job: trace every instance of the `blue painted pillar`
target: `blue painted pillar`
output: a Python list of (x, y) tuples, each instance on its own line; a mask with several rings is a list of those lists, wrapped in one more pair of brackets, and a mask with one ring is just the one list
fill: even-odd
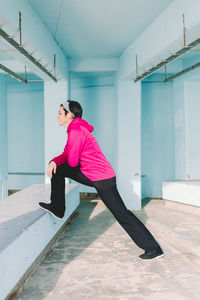
[(119, 190), (124, 202), (129, 210), (137, 210), (141, 209), (141, 148), (140, 143), (141, 145), (141, 82), (134, 83), (133, 80), (118, 80), (117, 84), (118, 92), (118, 105), (117, 109), (118, 111), (117, 115), (118, 119), (118, 131), (117, 176), (117, 182)]
[(6, 81), (6, 75), (0, 75), (0, 200), (4, 198), (8, 195), (7, 186), (8, 162), (7, 157), (7, 102)]
[(181, 78), (174, 81), (174, 118), (175, 130), (174, 134), (175, 142), (175, 178), (178, 179), (183, 180), (187, 179), (186, 160), (186, 128), (185, 107), (185, 81)]

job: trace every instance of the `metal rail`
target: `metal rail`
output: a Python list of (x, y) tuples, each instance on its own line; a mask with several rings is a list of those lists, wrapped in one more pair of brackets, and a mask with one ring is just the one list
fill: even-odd
[(173, 54), (166, 59), (162, 61), (158, 64), (154, 66), (150, 69), (142, 74), (138, 76), (134, 79), (134, 82), (136, 82), (143, 79), (162, 67), (167, 65), (170, 62), (176, 59), (177, 57), (182, 55), (190, 51), (191, 51), (191, 49), (199, 45), (200, 45), (200, 37), (188, 45), (183, 47), (182, 49), (174, 53), (170, 52)]
[[(11, 36), (6, 33), (6, 32), (1, 28), (7, 24), (7, 20), (4, 19), (2, 23), (1, 21), (0, 28), (0, 36), (6, 40), (11, 46), (15, 48), (15, 49), (4, 49), (0, 51), (1, 52), (15, 52), (15, 51), (20, 53), (23, 55), (35, 65), (52, 79), (56, 82), (57, 82), (56, 73), (56, 56), (54, 53), (54, 60), (53, 69), (49, 71), (46, 68), (48, 64), (43, 65), (40, 63), (43, 58), (43, 57), (39, 59), (34, 58), (33, 56), (37, 51), (37, 49), (34, 50), (30, 52), (28, 52), (25, 48), (28, 44), (28, 42), (22, 44), (22, 35), (21, 16), (21, 12), (19, 12), (19, 28), (15, 34)], [(19, 34), (20, 43), (18, 43), (13, 39)], [(24, 82), (24, 79), (23, 82), (27, 83), (26, 77)], [(53, 70), (53, 76), (51, 73)], [(17, 77), (12, 74), (13, 76), (17, 78)], [(17, 74), (13, 72), (15, 75)], [(10, 72), (9, 73), (11, 76)]]
[(7, 73), (12, 77), (16, 78), (17, 80), (22, 82), (27, 83), (27, 80), (17, 74), (11, 70), (1, 64), (0, 65), (0, 69)]

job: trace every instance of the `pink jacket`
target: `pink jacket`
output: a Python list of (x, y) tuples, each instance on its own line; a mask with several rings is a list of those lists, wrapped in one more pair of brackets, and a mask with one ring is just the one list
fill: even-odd
[(91, 133), (95, 129), (84, 120), (79, 118), (75, 118), (69, 125), (67, 129), (68, 134), (68, 138), (67, 143), (62, 154), (52, 159), (56, 164), (58, 166), (67, 162), (72, 167), (77, 167), (80, 163), (80, 169), (83, 174), (92, 181), (96, 181), (108, 179), (116, 176), (114, 171), (111, 165), (107, 160), (101, 150), (96, 140)]

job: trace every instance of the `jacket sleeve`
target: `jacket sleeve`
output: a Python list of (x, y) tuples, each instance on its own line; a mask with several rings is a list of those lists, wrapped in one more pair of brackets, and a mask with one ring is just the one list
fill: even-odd
[(54, 161), (56, 164), (58, 166), (67, 162), (67, 143), (64, 149), (63, 153), (58, 156), (54, 157), (49, 163), (49, 165), (51, 161)]
[(71, 167), (75, 167), (79, 165), (80, 157), (85, 141), (85, 137), (83, 132), (81, 132), (81, 130), (77, 128), (74, 128), (69, 132), (67, 144), (67, 148), (68, 152), (67, 159), (68, 163)]

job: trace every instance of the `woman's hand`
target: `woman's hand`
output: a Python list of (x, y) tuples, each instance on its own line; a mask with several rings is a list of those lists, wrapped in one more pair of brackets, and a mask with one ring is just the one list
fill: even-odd
[(57, 167), (55, 162), (53, 160), (48, 166), (47, 171), (46, 169), (46, 173), (51, 179), (53, 175), (52, 172), (52, 170), (55, 175), (56, 171), (56, 167)]

